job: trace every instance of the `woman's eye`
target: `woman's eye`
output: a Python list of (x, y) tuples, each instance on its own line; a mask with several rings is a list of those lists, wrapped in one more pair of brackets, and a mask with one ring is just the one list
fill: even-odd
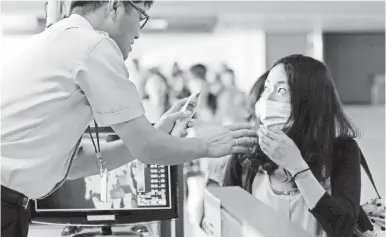
[(278, 92), (283, 95), (286, 94), (287, 90), (284, 88), (280, 88), (279, 87)]

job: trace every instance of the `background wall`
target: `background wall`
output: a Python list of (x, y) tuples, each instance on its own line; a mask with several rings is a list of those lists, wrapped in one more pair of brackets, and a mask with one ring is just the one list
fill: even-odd
[(329, 67), (335, 80), (338, 91), (342, 101), (346, 104), (370, 104), (371, 100), (371, 91), (372, 79), (375, 74), (385, 74), (385, 32), (367, 32), (363, 33), (324, 33), (324, 53), (325, 61)]
[(130, 58), (139, 58), (142, 66), (146, 68), (155, 67), (159, 67), (168, 75), (171, 71), (172, 66), (176, 61), (180, 65), (182, 69), (187, 69), (192, 65), (196, 63), (202, 63), (208, 66), (208, 77), (214, 77), (214, 73), (218, 71), (222, 63), (224, 63), (231, 67), (235, 72), (237, 80), (237, 86), (242, 90), (246, 92), (251, 88), (257, 77), (265, 71), (265, 33), (258, 30), (221, 30), (211, 33), (205, 33), (185, 34), (181, 33), (169, 34), (143, 34), (133, 47)]
[(294, 53), (301, 54), (306, 54), (308, 46), (307, 39), (307, 32), (301, 33), (272, 33), (266, 32), (266, 58), (267, 68), (270, 68), (273, 64), (276, 61), (280, 58)]

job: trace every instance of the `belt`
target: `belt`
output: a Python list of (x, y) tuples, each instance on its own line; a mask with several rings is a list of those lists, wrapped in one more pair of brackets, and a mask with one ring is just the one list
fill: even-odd
[(14, 190), (8, 188), (2, 185), (1, 186), (1, 199), (7, 202), (15, 204), (24, 208), (25, 209), (29, 208), (28, 207), (29, 201), (30, 199), (24, 195)]

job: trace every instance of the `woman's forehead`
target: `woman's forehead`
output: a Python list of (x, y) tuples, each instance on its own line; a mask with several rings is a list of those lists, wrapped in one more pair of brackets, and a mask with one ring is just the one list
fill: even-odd
[(266, 83), (277, 84), (287, 84), (288, 82), (288, 78), (285, 70), (283, 64), (279, 64), (279, 65), (274, 66), (270, 71), (266, 80)]

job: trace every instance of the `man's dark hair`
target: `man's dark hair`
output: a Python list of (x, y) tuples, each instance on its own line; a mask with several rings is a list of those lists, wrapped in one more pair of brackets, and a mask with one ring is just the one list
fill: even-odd
[(197, 64), (193, 65), (190, 69), (190, 72), (195, 76), (201, 79), (207, 80), (206, 79), (207, 69), (205, 65), (201, 64)]
[[(96, 10), (102, 6), (110, 2), (110, 1), (114, 1), (117, 5), (120, 1), (121, 2), (123, 3), (127, 12), (131, 12), (132, 6), (129, 1), (121, 0), (100, 0), (98, 1), (72, 1), (71, 3), (70, 10), (70, 14), (75, 13), (77, 13), (81, 15), (85, 15)], [(135, 4), (141, 3), (144, 2), (146, 10), (147, 9), (149, 9), (152, 5), (154, 1), (155, 0), (146, 0), (144, 1), (131, 1)]]
[[(332, 161), (333, 143), (337, 140), (343, 138), (355, 138), (360, 134), (345, 114), (337, 92), (331, 75), (327, 67), (321, 62), (310, 57), (299, 55), (291, 55), (278, 60), (272, 67), (279, 65), (283, 65), (288, 79), (291, 97), (291, 107), (292, 109), (289, 121), (294, 122), (284, 132), (294, 141), (311, 170), (314, 175), (319, 181), (323, 181), (330, 176)], [(244, 156), (239, 157), (242, 161), (245, 160), (249, 166), (256, 170), (263, 169), (270, 173), (277, 169), (277, 165), (268, 158), (257, 145), (257, 147), (253, 154), (248, 157)], [(261, 95), (264, 90), (264, 85), (270, 71), (267, 71), (255, 84), (252, 89), (250, 95), (251, 116), (248, 120), (252, 121), (255, 113), (254, 108), (255, 103), (259, 100)]]

